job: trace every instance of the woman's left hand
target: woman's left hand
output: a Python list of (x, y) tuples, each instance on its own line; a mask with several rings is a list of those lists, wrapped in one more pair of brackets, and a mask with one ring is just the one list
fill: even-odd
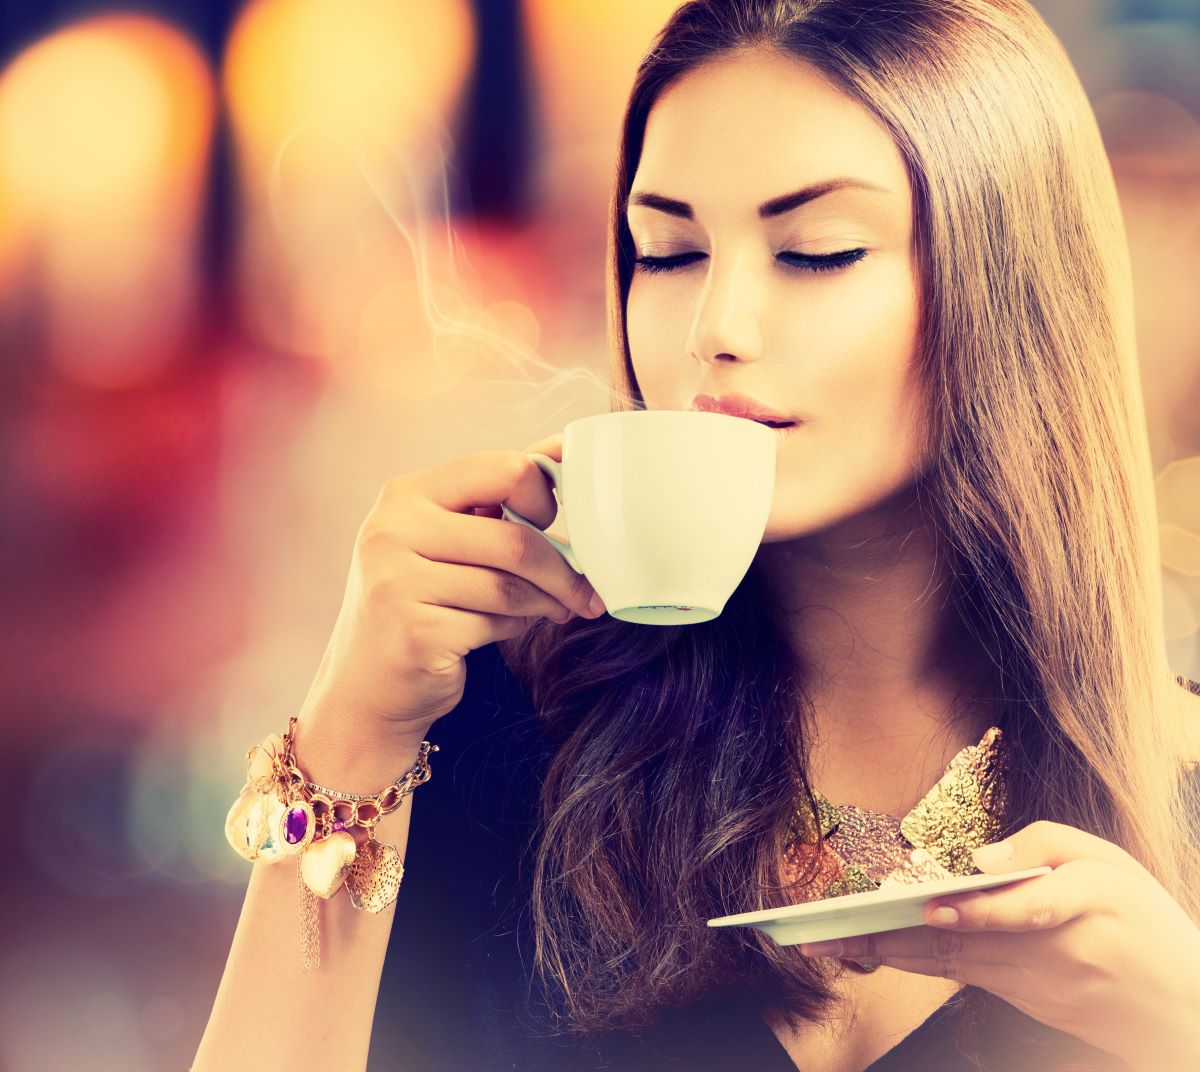
[[(1001, 842), (974, 851), (976, 865), (989, 874), (1049, 865), (1053, 871), (994, 889), (938, 897), (925, 907), (926, 925), (798, 947), (805, 955), (828, 955), (880, 964), (915, 973), (943, 977), (987, 989), (1035, 1019), (1125, 1060), (1133, 1072), (1193, 1072), (1200, 1067), (1200, 928), (1143, 865), (1117, 845), (1076, 827), (1038, 820)], [(934, 915), (944, 905), (959, 913), (956, 923)]]

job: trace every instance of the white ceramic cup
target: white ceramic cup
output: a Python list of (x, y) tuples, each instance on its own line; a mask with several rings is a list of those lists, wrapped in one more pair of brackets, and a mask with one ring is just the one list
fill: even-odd
[(564, 429), (562, 463), (537, 452), (527, 455), (549, 476), (570, 543), (561, 542), (502, 504), (503, 517), (539, 532), (577, 572), (584, 573), (614, 618), (628, 622), (659, 625), (696, 624), (717, 617), (751, 565), (766, 527), (774, 490), (777, 432), (752, 420), (705, 411), (635, 410), (605, 413), (572, 421)]

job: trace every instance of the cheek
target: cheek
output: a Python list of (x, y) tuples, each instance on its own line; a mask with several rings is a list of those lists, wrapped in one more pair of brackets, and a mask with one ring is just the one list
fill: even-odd
[[(781, 442), (775, 499), (765, 541), (816, 530), (867, 509), (912, 481), (924, 463), (928, 413), (917, 376), (919, 303), (913, 266), (902, 258), (879, 256), (870, 271), (861, 272), (852, 285), (790, 289), (785, 283), (765, 301), (762, 328), (767, 357), (760, 362), (748, 362), (745, 374), (778, 389), (778, 395), (810, 418), (806, 427)], [(687, 407), (689, 399), (681, 396), (697, 377), (696, 362), (684, 352), (690, 324), (691, 300), (665, 300), (660, 279), (642, 287), (635, 276), (627, 299), (626, 322), (634, 373), (648, 408)]]
[(652, 294), (655, 281), (648, 288), (639, 284), (639, 279), (636, 275), (631, 285), (626, 308), (626, 327), (634, 373), (647, 408), (686, 408), (691, 399), (680, 396), (696, 378), (695, 364), (684, 351), (689, 327), (685, 302), (664, 302), (659, 295)]
[(773, 522), (801, 531), (863, 511), (911, 482), (925, 465), (929, 413), (918, 375), (919, 304), (911, 274), (897, 269), (864, 274), (861, 286), (831, 289), (820, 316), (806, 317), (792, 341), (796, 353), (808, 355), (796, 373), (794, 393), (800, 412), (811, 412), (811, 421), (781, 449)]
[[(915, 309), (891, 293), (871, 295), (871, 299), (829, 322), (843, 324), (843, 329), (814, 352), (814, 360), (808, 371), (822, 405), (818, 414), (823, 431), (876, 451), (882, 442), (891, 442), (893, 450), (910, 435), (922, 418), (923, 406), (918, 378), (917, 327)], [(872, 310), (868, 316), (861, 315), (864, 308)]]

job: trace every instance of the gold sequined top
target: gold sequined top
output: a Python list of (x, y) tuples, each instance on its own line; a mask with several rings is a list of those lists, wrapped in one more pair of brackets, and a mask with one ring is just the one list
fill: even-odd
[(947, 765), (941, 778), (902, 819), (849, 804), (834, 804), (814, 790), (823, 841), (816, 865), (812, 859), (817, 850), (813, 819), (810, 808), (798, 808), (791, 825), (783, 878), (791, 884), (809, 873), (813, 876), (793, 893), (797, 900), (814, 900), (978, 872), (969, 850), (999, 839), (1003, 831), (999, 818), (1004, 812), (1003, 753), (1000, 728), (992, 725), (977, 744), (964, 747)]

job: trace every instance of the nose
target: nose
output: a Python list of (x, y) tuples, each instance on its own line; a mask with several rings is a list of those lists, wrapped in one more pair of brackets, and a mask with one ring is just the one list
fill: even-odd
[(720, 265), (712, 258), (708, 277), (692, 322), (687, 341), (688, 355), (706, 363), (734, 360), (758, 360), (762, 347), (759, 319), (759, 306), (762, 284), (755, 281), (751, 267), (744, 263), (740, 266), (732, 260)]

